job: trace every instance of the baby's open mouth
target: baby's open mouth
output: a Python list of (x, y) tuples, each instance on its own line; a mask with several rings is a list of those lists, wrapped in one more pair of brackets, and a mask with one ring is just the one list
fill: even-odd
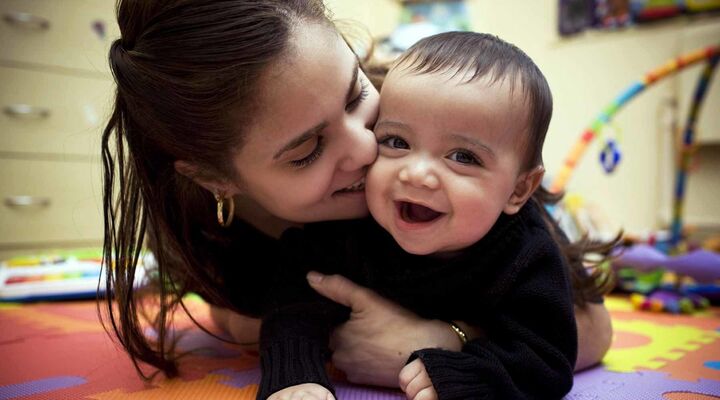
[(404, 221), (410, 223), (423, 223), (433, 221), (445, 214), (422, 205), (410, 202), (400, 201), (401, 202), (396, 202), (400, 217)]

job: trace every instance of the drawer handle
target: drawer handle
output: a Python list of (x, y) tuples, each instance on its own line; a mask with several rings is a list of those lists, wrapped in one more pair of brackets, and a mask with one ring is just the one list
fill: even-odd
[(48, 19), (27, 13), (23, 12), (19, 12), (11, 11), (4, 14), (4, 19), (8, 24), (17, 26), (25, 28), (41, 30), (48, 30), (50, 26), (50, 22)]
[(16, 208), (35, 207), (33, 206), (42, 207), (47, 207), (51, 204), (50, 198), (45, 197), (29, 196), (11, 196), (5, 198), (5, 205), (11, 208)]
[(10, 117), (19, 118), (27, 117), (36, 118), (47, 118), (50, 114), (50, 110), (46, 108), (27, 105), (25, 104), (15, 104), (4, 107), (4, 113)]

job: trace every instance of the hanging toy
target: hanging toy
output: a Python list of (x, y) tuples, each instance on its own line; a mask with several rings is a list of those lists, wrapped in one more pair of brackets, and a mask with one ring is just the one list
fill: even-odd
[[(606, 125), (603, 130), (606, 137), (605, 144), (600, 152), (599, 159), (602, 167), (607, 174), (610, 174), (614, 172), (622, 158), (619, 144), (620, 138), (619, 129), (611, 125)], [(609, 133), (605, 133), (609, 130)]]
[(621, 154), (619, 148), (616, 141), (612, 139), (607, 139), (606, 144), (600, 154), (600, 162), (605, 172), (609, 174), (613, 173), (618, 164), (621, 159)]
[(659, 81), (701, 61), (708, 61), (720, 55), (720, 45), (715, 45), (684, 54), (648, 72), (639, 80), (629, 86), (601, 112), (591, 124), (582, 133), (570, 150), (550, 187), (551, 192), (556, 193), (563, 191), (585, 152), (596, 137), (602, 126), (611, 121), (615, 114), (631, 100), (646, 89)]

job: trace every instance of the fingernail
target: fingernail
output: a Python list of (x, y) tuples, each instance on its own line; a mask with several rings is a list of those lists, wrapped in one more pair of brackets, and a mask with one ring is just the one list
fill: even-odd
[(320, 283), (324, 277), (324, 275), (314, 271), (310, 271), (307, 275), (307, 280), (311, 283)]

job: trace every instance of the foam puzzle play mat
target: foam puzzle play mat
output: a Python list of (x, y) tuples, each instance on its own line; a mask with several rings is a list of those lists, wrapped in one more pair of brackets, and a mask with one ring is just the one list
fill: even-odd
[[(56, 303), (0, 303), (0, 399), (85, 399), (108, 400), (191, 399), (255, 399), (260, 375), (257, 353), (219, 340), (196, 328), (191, 328), (191, 321), (180, 321), (176, 327), (184, 332), (179, 343), (180, 350), (193, 350), (181, 362), (181, 377), (170, 380), (157, 378), (147, 385), (140, 379), (125, 353), (107, 334), (99, 323), (95, 302), (91, 300)], [(691, 314), (642, 311), (633, 306), (628, 297), (614, 295), (605, 300), (612, 316), (615, 334), (612, 347), (601, 365), (576, 374), (574, 387), (565, 399), (632, 399), (701, 400), (720, 399), (720, 308), (712, 307)], [(399, 391), (351, 384), (329, 366), (336, 383), (338, 399), (352, 400), (402, 400), (405, 396)], [(198, 297), (187, 299), (190, 312), (201, 323), (211, 328), (207, 305)]]

